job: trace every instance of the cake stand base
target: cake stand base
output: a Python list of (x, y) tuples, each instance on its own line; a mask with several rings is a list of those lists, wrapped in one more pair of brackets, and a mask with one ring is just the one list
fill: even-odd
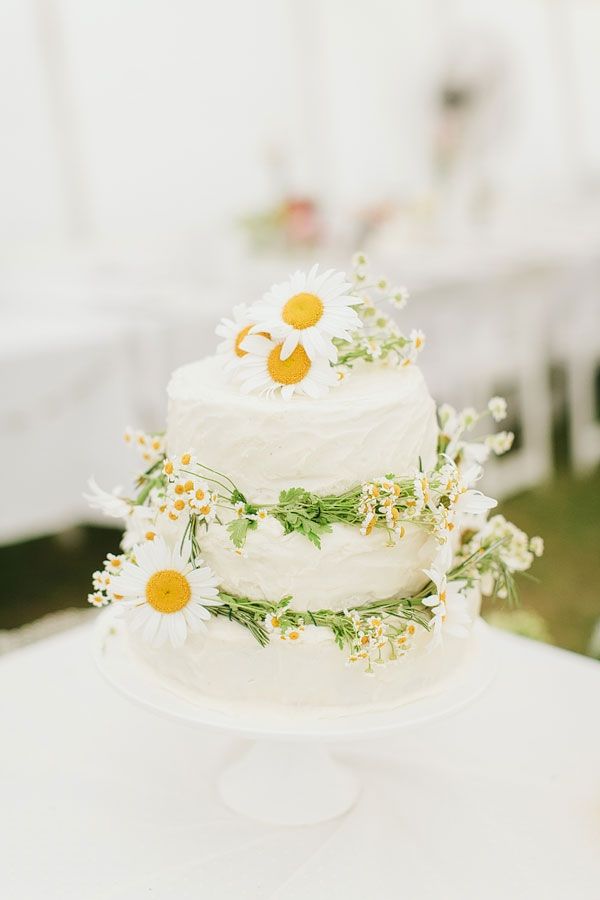
[(125, 623), (118, 617), (118, 610), (109, 607), (98, 617), (94, 633), (93, 653), (98, 668), (110, 684), (131, 700), (155, 712), (187, 723), (228, 733), (233, 737), (251, 739), (252, 745), (241, 758), (223, 771), (216, 782), (224, 803), (236, 812), (259, 821), (277, 825), (310, 825), (342, 815), (354, 806), (360, 791), (359, 782), (353, 772), (337, 762), (330, 754), (328, 745), (338, 741), (372, 739), (420, 725), (454, 713), (477, 698), (488, 686), (497, 668), (492, 630), (481, 621), (474, 628), (472, 651), (461, 669), (450, 678), (442, 691), (396, 708), (329, 716), (323, 711), (297, 713), (255, 708), (223, 710), (214, 699), (199, 697), (189, 699), (171, 690), (154, 676), (152, 670), (139, 661), (130, 648)]
[(287, 743), (283, 745), (266, 741), (257, 741), (252, 744), (239, 761), (231, 765), (222, 773), (217, 782), (220, 795), (227, 806), (238, 813), (270, 824), (292, 826), (309, 825), (335, 818), (345, 813), (356, 803), (360, 790), (360, 785), (352, 770), (336, 762), (324, 745)]

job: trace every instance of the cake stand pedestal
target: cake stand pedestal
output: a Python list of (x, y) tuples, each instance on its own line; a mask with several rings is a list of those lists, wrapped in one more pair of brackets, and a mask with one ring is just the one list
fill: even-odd
[(384, 711), (348, 714), (333, 717), (265, 711), (223, 710), (210, 697), (189, 699), (168, 689), (131, 651), (124, 624), (115, 608), (109, 607), (98, 618), (94, 632), (93, 653), (98, 668), (111, 685), (128, 698), (157, 713), (195, 725), (211, 728), (253, 741), (250, 747), (239, 760), (225, 768), (218, 779), (218, 789), (225, 804), (238, 813), (266, 823), (292, 826), (313, 824), (340, 816), (354, 806), (360, 791), (360, 784), (353, 771), (340, 763), (331, 755), (328, 745), (342, 741), (370, 739), (420, 725), (457, 711), (480, 696), (492, 679), (496, 669), (493, 637), (490, 629), (480, 620), (474, 629), (473, 651), (460, 669), (450, 677), (444, 691), (408, 704)]

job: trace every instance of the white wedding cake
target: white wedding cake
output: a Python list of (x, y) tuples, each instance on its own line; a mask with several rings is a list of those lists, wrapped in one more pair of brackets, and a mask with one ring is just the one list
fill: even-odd
[[(112, 602), (123, 610), (134, 656), (165, 685), (193, 700), (231, 711), (259, 706), (314, 715), (335, 715), (402, 704), (443, 689), (470, 654), (481, 591), (505, 596), (513, 592), (512, 572), (527, 568), (542, 546), (499, 516), (486, 518), (495, 502), (474, 488), (487, 454), (509, 449), (512, 436), (501, 431), (480, 442), (466, 442), (463, 435), (483, 417), (472, 410), (436, 409), (415, 359), (425, 340), (419, 331), (406, 337), (375, 302), (374, 295), (402, 308), (407, 293), (369, 276), (364, 257), (357, 256), (351, 280), (331, 272), (296, 273), (251, 307), (238, 307), (217, 329), (224, 339), (218, 354), (176, 370), (168, 387), (169, 409), (166, 436), (129, 431), (126, 438), (138, 447), (147, 465), (133, 498), (103, 492), (92, 482), (91, 503), (125, 519), (124, 554), (108, 557), (102, 570), (94, 573), (93, 605)], [(498, 422), (505, 414), (505, 401), (493, 397), (488, 410)]]

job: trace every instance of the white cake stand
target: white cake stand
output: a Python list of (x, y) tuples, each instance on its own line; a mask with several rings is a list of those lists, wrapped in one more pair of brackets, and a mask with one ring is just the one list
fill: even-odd
[(219, 777), (218, 787), (224, 803), (238, 813), (263, 822), (280, 825), (308, 825), (338, 817), (353, 807), (360, 792), (360, 786), (354, 771), (334, 760), (327, 744), (344, 740), (369, 739), (419, 725), (455, 712), (474, 700), (487, 688), (497, 670), (491, 630), (481, 621), (477, 623), (473, 641), (474, 651), (459, 672), (453, 676), (444, 692), (387, 711), (351, 714), (332, 718), (255, 711), (249, 714), (219, 710), (209, 698), (189, 700), (171, 691), (153, 677), (151, 670), (136, 659), (130, 648), (124, 624), (115, 608), (109, 607), (98, 618), (94, 632), (93, 653), (98, 668), (111, 685), (128, 698), (156, 713), (251, 740), (252, 744), (240, 760), (226, 768)]

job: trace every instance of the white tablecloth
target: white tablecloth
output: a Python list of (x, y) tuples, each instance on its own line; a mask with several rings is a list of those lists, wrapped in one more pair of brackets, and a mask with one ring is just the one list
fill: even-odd
[(0, 749), (0, 894), (11, 900), (193, 900), (306, 900), (358, 900), (365, 897), (419, 900), (593, 900), (600, 896), (600, 664), (499, 633), (496, 638), (501, 670), (487, 693), (470, 707), (448, 719), (378, 741), (339, 746), (339, 755), (358, 769), (364, 786), (358, 805), (340, 820), (306, 828), (278, 829), (239, 818), (221, 805), (214, 786), (215, 773), (241, 748), (224, 737), (152, 715), (117, 695), (94, 670), (89, 647), (92, 632), (85, 626), (4, 657), (0, 662), (0, 714), (4, 726)]

